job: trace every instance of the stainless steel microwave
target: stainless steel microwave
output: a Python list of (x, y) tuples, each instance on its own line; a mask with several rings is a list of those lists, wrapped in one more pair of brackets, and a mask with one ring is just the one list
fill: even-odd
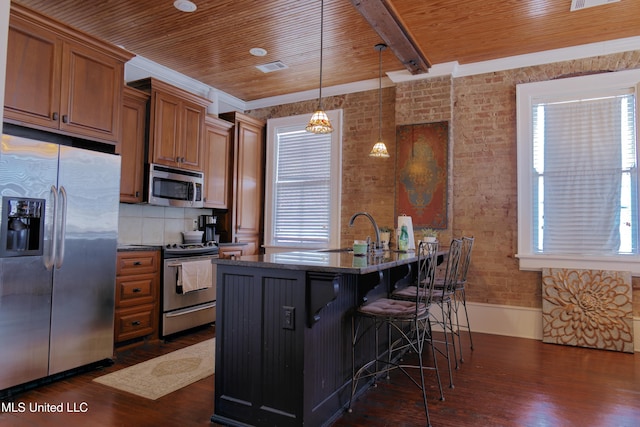
[(149, 164), (148, 191), (148, 203), (154, 205), (165, 206), (203, 208), (203, 195), (202, 193), (204, 178), (203, 172), (191, 171), (154, 164)]

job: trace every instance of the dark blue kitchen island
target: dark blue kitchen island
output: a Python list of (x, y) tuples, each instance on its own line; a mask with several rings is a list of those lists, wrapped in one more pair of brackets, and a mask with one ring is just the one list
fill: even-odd
[[(348, 405), (351, 394), (351, 316), (354, 308), (375, 294), (386, 294), (390, 285), (410, 279), (411, 265), (418, 260), (414, 253), (385, 252), (376, 256), (356, 257), (350, 252), (310, 252), (292, 252), (214, 260), (217, 264), (217, 296), (215, 394), (213, 422), (233, 426), (323, 426), (332, 424)], [(359, 345), (356, 366), (371, 358), (375, 346), (372, 334)], [(378, 343), (383, 351), (386, 341)]]

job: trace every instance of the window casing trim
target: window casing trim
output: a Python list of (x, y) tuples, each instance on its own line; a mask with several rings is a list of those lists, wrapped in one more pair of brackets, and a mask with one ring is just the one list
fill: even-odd
[[(638, 106), (638, 85), (640, 81), (640, 70), (624, 71), (591, 75), (517, 85), (516, 90), (517, 118), (517, 150), (518, 252), (515, 257), (519, 259), (520, 269), (538, 271), (545, 267), (558, 268), (596, 269), (620, 271), (629, 271), (635, 276), (640, 276), (640, 254), (621, 254), (608, 256), (558, 255), (540, 254), (533, 251), (533, 214), (531, 193), (533, 190), (532, 175), (529, 168), (533, 165), (532, 137), (533, 133), (533, 121), (532, 112), (533, 106), (542, 100), (577, 99), (584, 99), (598, 96), (603, 93), (610, 94), (631, 89), (636, 97), (636, 106)], [(636, 126), (637, 133), (640, 126)]]
[(304, 127), (309, 119), (310, 115), (300, 115), (270, 119), (267, 123), (267, 140), (266, 157), (265, 190), (264, 246), (268, 253), (309, 249), (326, 249), (340, 246), (341, 214), (342, 152), (342, 121), (343, 111), (339, 109), (326, 112), (335, 130), (331, 134), (332, 145), (331, 152), (331, 202), (332, 207), (329, 244), (282, 244), (274, 243), (274, 232), (273, 228), (274, 216), (274, 191), (276, 160), (276, 151), (275, 146), (277, 139), (278, 129), (300, 126)]

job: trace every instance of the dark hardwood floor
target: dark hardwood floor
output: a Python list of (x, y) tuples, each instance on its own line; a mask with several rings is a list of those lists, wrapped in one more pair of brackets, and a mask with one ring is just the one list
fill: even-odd
[[(615, 427), (640, 426), (640, 354), (629, 354), (545, 344), (540, 341), (475, 333), (474, 338), (475, 349), (472, 354), (464, 341), (465, 361), (454, 374), (455, 389), (445, 388), (445, 401), (439, 401), (432, 373), (427, 377), (432, 385), (428, 397), (433, 427), (452, 426), (592, 426)], [(0, 413), (0, 425), (13, 427), (60, 426), (68, 427), (107, 426), (145, 427), (150, 426), (213, 426), (209, 419), (213, 412), (214, 380), (210, 377), (154, 401), (121, 392), (90, 381), (96, 377), (215, 336), (215, 327), (206, 327), (187, 334), (174, 336), (170, 341), (151, 343), (118, 353), (114, 365), (70, 377), (11, 396), (15, 402), (81, 405), (86, 402), (86, 413)], [(424, 426), (425, 422), (419, 391), (400, 372), (394, 372), (389, 381), (382, 381), (365, 393), (353, 404), (353, 413), (345, 413), (333, 426), (402, 427)]]

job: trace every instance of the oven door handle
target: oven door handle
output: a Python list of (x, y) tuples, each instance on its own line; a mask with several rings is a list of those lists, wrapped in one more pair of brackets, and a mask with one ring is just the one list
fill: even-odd
[(171, 317), (175, 317), (188, 314), (199, 311), (211, 308), (216, 307), (216, 302), (211, 302), (211, 303), (200, 305), (193, 307), (188, 308), (188, 309), (179, 310), (169, 313), (164, 314), (167, 318)]

